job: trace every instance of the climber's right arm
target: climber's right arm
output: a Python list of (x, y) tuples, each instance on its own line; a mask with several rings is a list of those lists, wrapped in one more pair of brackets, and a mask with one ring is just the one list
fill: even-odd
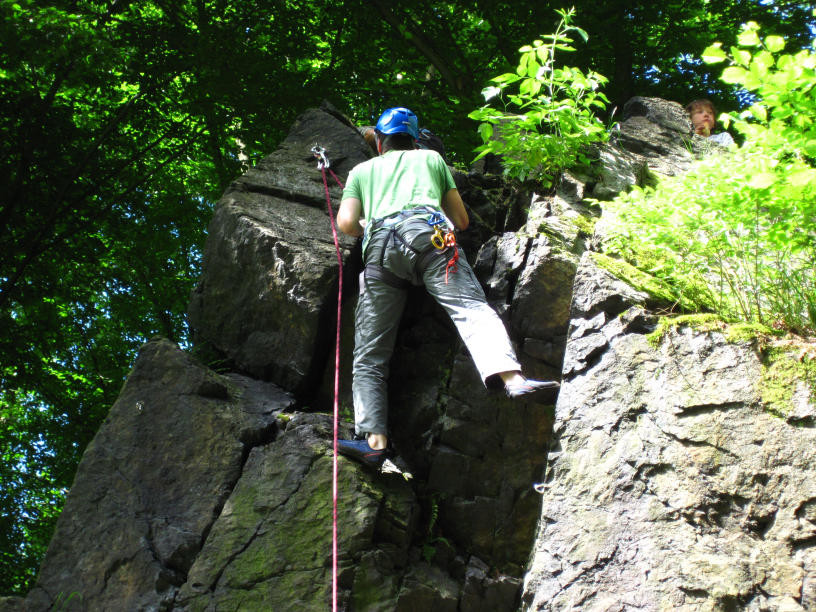
[(362, 211), (362, 203), (358, 198), (348, 197), (342, 200), (337, 216), (337, 225), (342, 232), (350, 236), (356, 237), (362, 235), (364, 230), (360, 222)]

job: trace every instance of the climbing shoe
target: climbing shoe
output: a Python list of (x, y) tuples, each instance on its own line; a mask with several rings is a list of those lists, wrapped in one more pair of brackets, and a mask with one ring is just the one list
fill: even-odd
[(372, 449), (365, 438), (356, 438), (351, 440), (338, 439), (338, 452), (363, 464), (369, 467), (379, 468), (389, 455), (389, 448), (378, 450)]
[(510, 384), (505, 384), (505, 392), (508, 398), (515, 399), (533, 400), (546, 403), (554, 400), (560, 387), (559, 383), (555, 381), (540, 381), (528, 379), (522, 383)]

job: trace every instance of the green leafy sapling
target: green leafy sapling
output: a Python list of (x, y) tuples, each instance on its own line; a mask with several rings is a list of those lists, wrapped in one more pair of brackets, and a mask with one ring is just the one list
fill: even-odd
[(721, 79), (726, 83), (739, 87), (755, 95), (758, 100), (741, 113), (723, 117), (725, 122), (734, 120), (736, 129), (743, 134), (748, 142), (756, 142), (778, 153), (791, 153), (816, 159), (816, 101), (813, 94), (816, 83), (816, 55), (812, 49), (804, 49), (792, 54), (782, 53), (786, 44), (781, 36), (770, 35), (761, 40), (758, 23), (748, 22), (738, 37), (739, 46), (732, 46), (727, 54), (720, 43), (715, 43), (705, 50), (702, 57), (705, 62), (711, 64), (725, 62), (729, 64), (723, 71)]
[(561, 171), (578, 162), (586, 162), (583, 153), (587, 144), (607, 139), (607, 129), (594, 113), (605, 108), (608, 100), (600, 90), (608, 79), (592, 70), (586, 73), (575, 67), (556, 67), (556, 52), (574, 52), (572, 32), (587, 41), (587, 32), (572, 24), (574, 9), (556, 11), (561, 18), (554, 34), (545, 35), (520, 49), (520, 60), (515, 72), (498, 75), (482, 92), (487, 104), (469, 114), (470, 118), (480, 121), (478, 131), (484, 143), (477, 148), (477, 160), (490, 153), (501, 156), (505, 174), (517, 180), (536, 180), (549, 187)]

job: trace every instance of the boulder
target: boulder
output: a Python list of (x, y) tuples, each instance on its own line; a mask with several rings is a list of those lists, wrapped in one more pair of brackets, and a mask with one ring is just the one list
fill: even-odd
[(30, 610), (82, 610), (165, 609), (173, 599), (177, 588), (182, 585), (205, 539), (241, 473), (249, 448), (274, 438), (276, 415), (293, 403), (291, 396), (275, 386), (234, 374), (218, 375), (202, 366), (169, 341), (159, 339), (144, 345), (115, 405), (84, 454), (33, 591), (26, 598)]
[[(811, 420), (783, 419), (769, 410), (761, 394), (768, 361), (751, 341), (729, 342), (724, 333), (683, 327), (667, 331), (662, 339), (648, 337), (658, 318), (643, 309), (644, 295), (625, 286), (586, 255), (578, 272), (561, 391), (557, 405), (536, 544), (524, 584), (523, 607), (530, 610), (606, 609), (683, 610), (803, 610), (815, 607), (813, 583), (816, 576), (816, 488), (816, 431)], [(797, 410), (814, 401), (812, 389), (806, 401), (799, 397)]]
[(633, 97), (624, 106), (621, 121), (614, 126), (608, 142), (598, 148), (597, 161), (593, 166), (596, 180), (591, 189), (592, 197), (603, 200), (612, 199), (619, 193), (635, 185), (640, 186), (652, 184), (656, 175), (672, 176), (688, 169), (694, 159), (690, 120), (684, 108), (678, 103), (655, 98)]
[[(328, 211), (322, 174), (310, 149), (317, 143), (326, 149), (331, 169), (343, 182), (351, 168), (371, 155), (362, 135), (330, 107), (326, 105), (303, 113), (279, 147), (231, 185), (216, 205), (204, 251), (202, 276), (191, 297), (188, 313), (196, 344), (208, 347), (238, 370), (259, 379), (272, 381), (308, 399), (320, 379), (330, 344), (323, 340), (331, 335), (336, 297), (338, 263)], [(360, 265), (352, 254), (357, 241), (339, 234), (343, 260), (348, 263), (347, 276), (352, 279)], [(341, 191), (331, 176), (327, 176), (334, 211), (339, 204)]]

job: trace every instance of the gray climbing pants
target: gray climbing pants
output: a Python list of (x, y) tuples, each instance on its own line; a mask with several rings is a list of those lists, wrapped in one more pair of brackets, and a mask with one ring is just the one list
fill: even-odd
[[(382, 228), (373, 235), (366, 249), (367, 272), (361, 273), (359, 298), (355, 314), (355, 339), (352, 386), (356, 434), (363, 435), (368, 433), (387, 434), (387, 385), (390, 359), (394, 349), (400, 319), (406, 302), (407, 289), (399, 283), (423, 286), (450, 316), (467, 348), (483, 381), (493, 375), (506, 371), (520, 370), (520, 365), (501, 319), (487, 303), (484, 293), (461, 250), (456, 273), (450, 273), (446, 284), (445, 271), (450, 255), (450, 248), (444, 251), (428, 250), (432, 229), (423, 218), (411, 218), (392, 228)], [(373, 269), (386, 270), (378, 274), (371, 273)]]

